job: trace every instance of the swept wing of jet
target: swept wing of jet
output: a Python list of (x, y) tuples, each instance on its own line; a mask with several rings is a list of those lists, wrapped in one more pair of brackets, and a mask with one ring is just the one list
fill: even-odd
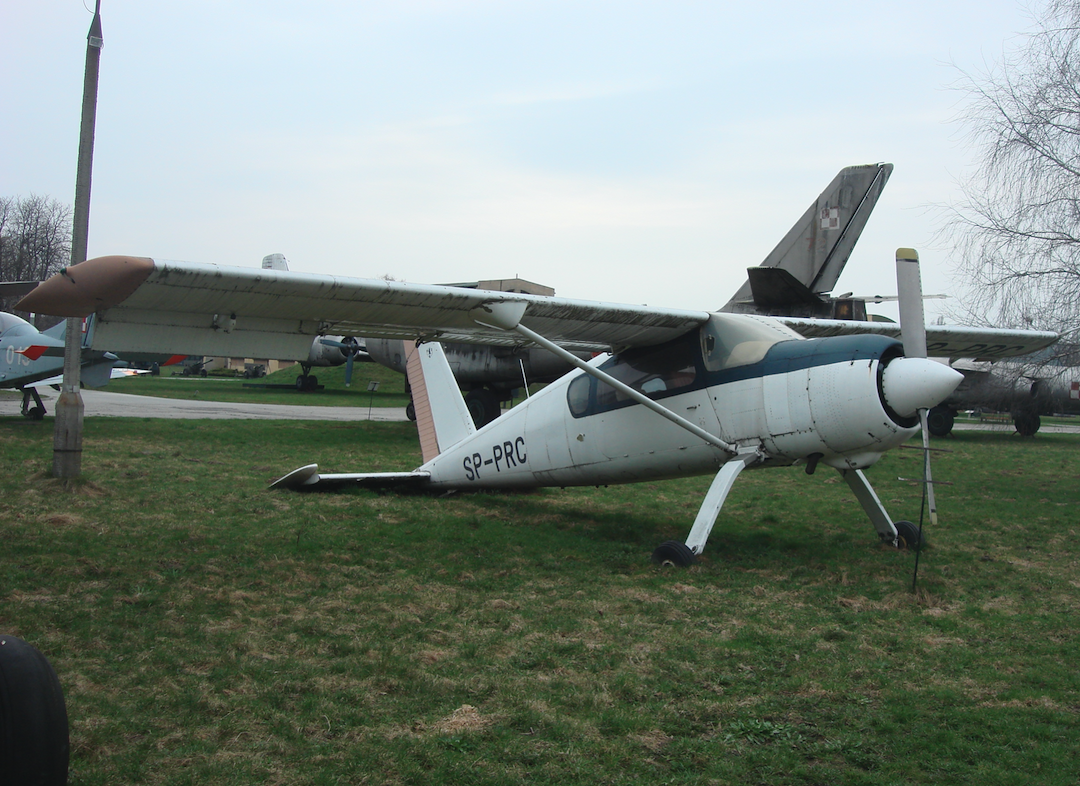
[[(702, 550), (729, 491), (743, 469), (803, 465), (811, 473), (821, 464), (839, 470), (883, 540), (899, 545), (918, 536), (907, 523), (893, 522), (862, 472), (918, 431), (919, 413), (944, 400), (960, 381), (961, 374), (924, 356), (906, 358), (900, 340), (866, 333), (864, 324), (811, 320), (798, 323), (807, 331), (827, 324), (836, 335), (807, 339), (779, 320), (760, 316), (638, 306), (412, 284), (123, 257), (104, 257), (69, 268), (25, 297), (19, 307), (64, 316), (98, 315), (94, 343), (134, 352), (173, 351), (207, 355), (267, 355), (301, 360), (318, 334), (362, 335), (404, 340), (417, 347), (409, 362), (425, 464), (410, 473), (320, 473), (316, 464), (303, 467), (277, 481), (280, 487), (305, 489), (350, 484), (451, 489), (518, 488), (616, 483), (716, 473), (686, 543), (668, 542), (653, 555), (657, 560), (689, 565)], [(480, 430), (474, 428), (440, 342), (475, 342), (505, 346), (538, 345), (563, 358), (576, 369)], [(935, 326), (925, 338), (954, 356), (999, 357), (1028, 353), (1055, 341), (1055, 334), (1028, 332), (977, 332)], [(587, 363), (567, 350), (604, 353)]]

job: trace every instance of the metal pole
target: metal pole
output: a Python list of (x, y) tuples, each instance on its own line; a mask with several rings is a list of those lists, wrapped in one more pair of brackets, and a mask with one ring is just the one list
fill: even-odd
[[(97, 0), (94, 15), (88, 36), (84, 72), (84, 85), (71, 252), (71, 265), (85, 261), (87, 253), (90, 198), (100, 53), (103, 44), (100, 15), (100, 0)], [(81, 473), (82, 439), (84, 406), (81, 394), (81, 381), (82, 319), (68, 318), (66, 328), (63, 384), (55, 409), (53, 477), (68, 479), (77, 477)]]

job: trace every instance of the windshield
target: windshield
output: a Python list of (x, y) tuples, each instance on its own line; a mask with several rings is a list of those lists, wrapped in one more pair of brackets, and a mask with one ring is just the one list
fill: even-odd
[(756, 316), (714, 313), (700, 331), (701, 349), (705, 367), (709, 371), (717, 371), (747, 365), (761, 361), (772, 346), (782, 341), (801, 339), (799, 334), (775, 320)]

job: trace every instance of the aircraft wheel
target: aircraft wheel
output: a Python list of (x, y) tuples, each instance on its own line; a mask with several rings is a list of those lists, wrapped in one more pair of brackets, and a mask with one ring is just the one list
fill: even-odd
[(408, 420), (412, 421), (416, 421), (416, 412), (414, 404), (411, 400), (406, 407), (405, 413)]
[(46, 658), (33, 646), (13, 636), (0, 635), (0, 768), (6, 783), (25, 784), (61, 785), (67, 783), (69, 755), (69, 727), (62, 690), (56, 674)]
[(1024, 437), (1030, 437), (1037, 433), (1041, 426), (1041, 419), (1039, 415), (1033, 414), (1024, 413), (1014, 416), (1014, 425), (1018, 433)]
[(696, 561), (696, 557), (692, 550), (680, 541), (671, 540), (662, 544), (654, 550), (651, 558), (653, 562), (661, 566), (689, 567)]
[(950, 407), (944, 406), (938, 406), (933, 408), (928, 412), (927, 421), (928, 432), (935, 437), (945, 437), (950, 433), (954, 425), (955, 416), (953, 411)]
[(476, 427), (479, 428), (494, 420), (499, 414), (499, 400), (495, 393), (485, 388), (475, 388), (465, 395), (465, 402)]
[(919, 527), (911, 522), (904, 520), (893, 522), (898, 534), (897, 547), (902, 550), (918, 551), (928, 545), (925, 536), (920, 537)]
[(27, 412), (27, 417), (35, 421), (42, 421), (45, 416), (45, 409), (36, 405)]

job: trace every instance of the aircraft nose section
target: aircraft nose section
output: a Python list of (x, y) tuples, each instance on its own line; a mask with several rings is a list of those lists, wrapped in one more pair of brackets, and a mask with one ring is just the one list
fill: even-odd
[(882, 390), (886, 402), (893, 411), (903, 417), (911, 417), (920, 409), (929, 409), (944, 401), (955, 389), (963, 379), (962, 374), (946, 365), (926, 358), (898, 358), (888, 364), (883, 373)]

